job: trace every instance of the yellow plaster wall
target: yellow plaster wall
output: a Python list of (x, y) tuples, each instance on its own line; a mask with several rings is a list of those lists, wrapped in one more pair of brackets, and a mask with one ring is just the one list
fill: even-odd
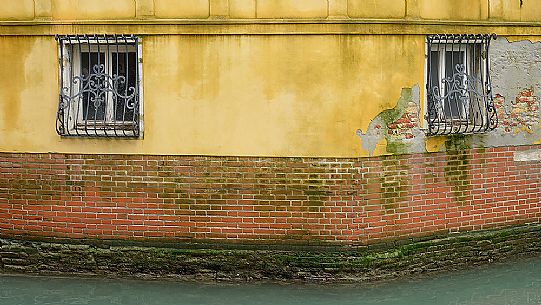
[(256, 18), (256, 0), (229, 0), (229, 14), (231, 18)]
[(55, 118), (58, 99), (58, 75), (56, 42), (51, 36), (23, 37), (0, 37), (0, 49), (5, 50), (0, 60), (0, 111), (0, 151), (174, 154), (244, 155), (279, 156), (360, 156), (368, 154), (361, 150), (360, 139), (354, 134), (358, 128), (365, 130), (372, 119), (384, 109), (395, 107), (402, 88), (423, 83), (424, 36), (387, 35), (383, 36), (333, 35), (157, 35), (143, 37), (144, 113), (144, 139), (132, 140), (83, 139), (62, 138), (55, 133)]
[(34, 18), (34, 4), (33, 0), (2, 0), (0, 3), (0, 20), (30, 20)]
[(541, 0), (527, 0), (523, 1), (521, 6), (520, 1), (494, 0), (490, 0), (490, 15), (491, 19), (511, 21), (534, 21), (541, 22)]
[(487, 0), (415, 0), (412, 2), (418, 2), (419, 16), (424, 19), (449, 20), (484, 20), (488, 18), (488, 4)]
[(54, 145), (58, 147), (60, 141), (51, 137), (48, 131), (40, 130), (46, 126), (54, 127), (54, 117), (49, 116), (57, 107), (52, 102), (57, 98), (58, 86), (57, 77), (58, 73), (56, 44), (53, 37), (12, 37), (0, 36), (0, 48), (2, 55), (0, 59), (0, 106), (0, 151), (10, 151), (14, 150), (27, 151), (39, 150), (47, 152), (46, 146), (55, 151)]
[(520, 18), (521, 21), (535, 21), (540, 22), (541, 20), (541, 0), (529, 0), (527, 1), (523, 1), (523, 5), (521, 9), (521, 13)]
[(51, 19), (52, 11), (52, 0), (34, 0), (34, 8), (35, 18), (38, 19)]
[(326, 18), (328, 15), (328, 4), (327, 0), (301, 0), (303, 1), (295, 0), (257, 0), (256, 5), (257, 17), (260, 18)]
[(348, 14), (350, 17), (361, 18), (394, 18), (398, 19), (406, 17), (406, 0), (348, 0)]
[[(538, 40), (534, 27), (506, 26), (507, 21), (541, 22), (541, 0), (509, 1), (501, 0), (159, 0), (3, 0), (0, 9), (0, 30), (15, 28), (32, 36), (0, 36), (0, 151), (181, 154), (292, 156), (365, 156), (355, 130), (366, 130), (372, 119), (383, 110), (394, 107), (402, 88), (424, 84), (424, 33), (479, 30)], [(144, 37), (144, 139), (133, 140), (61, 139), (54, 131), (58, 94), (56, 46), (52, 33), (99, 33), (154, 33)], [(404, 23), (391, 21), (378, 23), (346, 21), (348, 19), (405, 19)], [(442, 139), (426, 142), (427, 151), (440, 150)], [(43, 24), (59, 22), (63, 24), (27, 26), (9, 24), (16, 20), (32, 24), (33, 20)], [(269, 35), (218, 35), (230, 27), (234, 33), (273, 34)], [(228, 23), (228, 18), (252, 20), (245, 24)], [(472, 27), (475, 22), (497, 22), (490, 26)], [(384, 153), (384, 140), (376, 148), (375, 154)], [(184, 35), (198, 29), (210, 35)], [(308, 22), (295, 23), (282, 18), (312, 20)], [(344, 19), (346, 23), (321, 21), (324, 19)], [(419, 26), (406, 34), (406, 24)], [(460, 27), (455, 21), (474, 21)], [(355, 33), (356, 26), (365, 26), (364, 30)], [(204, 25), (205, 20), (213, 21), (213, 25)], [(535, 36), (523, 36), (523, 31)], [(175, 24), (173, 19), (184, 19)], [(142, 19), (147, 23), (133, 22)]]
[(512, 1), (508, 0), (256, 0), (112, 0), (2, 0), (0, 8), (0, 20), (9, 21), (51, 20), (56, 21), (131, 20), (190, 19), (206, 20), (249, 19), (272, 19), (278, 22), (283, 18), (290, 19), (391, 19), (453, 21), (508, 22), (541, 22), (541, 0)]
[(208, 18), (210, 14), (210, 5), (209, 0), (184, 0), (180, 1), (176, 0), (154, 0), (154, 9), (156, 18)]
[(329, 14), (329, 18), (335, 19), (336, 18), (343, 19), (347, 18), (348, 12), (348, 0), (329, 0), (329, 6), (328, 4)]
[(136, 3), (136, 14), (138, 18), (153, 18), (155, 13), (154, 10), (154, 0), (137, 0)]
[(541, 36), (533, 36), (527, 35), (524, 35), (520, 36), (505, 36), (505, 40), (506, 39), (510, 42), (514, 42), (527, 40), (531, 42), (541, 42)]
[(135, 15), (136, 10), (135, 1), (131, 0), (90, 0), (53, 0), (51, 8), (52, 10), (52, 17), (55, 19), (80, 20), (98, 20), (121, 19), (128, 19), (135, 18), (136, 14)]

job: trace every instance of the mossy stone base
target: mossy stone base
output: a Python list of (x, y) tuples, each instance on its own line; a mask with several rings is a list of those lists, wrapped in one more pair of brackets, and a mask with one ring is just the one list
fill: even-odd
[(192, 280), (314, 280), (337, 281), (370, 281), (395, 278), (430, 272), (462, 269), (466, 267), (523, 256), (541, 255), (541, 224), (530, 225), (482, 232), (454, 234), (445, 237), (416, 241), (403, 241), (366, 247), (329, 247), (285, 249), (262, 248), (258, 246), (243, 247), (231, 246), (224, 247), (204, 245), (177, 245), (173, 247), (163, 247), (141, 246), (104, 241), (100, 243), (77, 240), (58, 242), (5, 238), (0, 240), (0, 273), (16, 273), (139, 278), (150, 278)]

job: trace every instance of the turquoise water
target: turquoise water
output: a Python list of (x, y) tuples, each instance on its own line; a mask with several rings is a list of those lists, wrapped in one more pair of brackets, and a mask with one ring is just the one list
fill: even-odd
[(369, 285), (281, 284), (223, 284), (218, 283), (210, 284), (175, 282), (65, 278), (0, 275), (0, 304), (12, 305), (47, 304), (115, 304), (138, 305), (167, 304), (196, 304), (200, 305), (221, 304), (250, 305), (265, 304), (338, 304), (342, 305), (353, 304), (359, 305), (368, 304), (386, 305), (391, 304), (411, 305), (436, 304), (451, 304), (455, 305), (476, 304), (490, 305), (507, 304), (541, 304), (541, 258), (501, 265), (493, 265), (462, 272), (438, 275), (411, 280), (396, 281)]

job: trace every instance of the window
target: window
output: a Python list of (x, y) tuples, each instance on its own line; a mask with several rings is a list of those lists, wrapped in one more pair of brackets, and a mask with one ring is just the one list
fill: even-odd
[(60, 78), (60, 93), (57, 117), (57, 134), (64, 136), (123, 137), (139, 137), (141, 123), (139, 119), (141, 111), (140, 78), (140, 61), (139, 38), (133, 35), (79, 35), (77, 36), (56, 36), (59, 46)]
[(428, 35), (427, 40), (427, 82), (426, 86), (427, 110), (425, 118), (428, 124), (428, 135), (463, 134), (486, 132), (495, 128), (497, 124), (497, 117), (492, 97), (489, 69), (489, 58), (488, 54), (491, 39), (495, 39), (497, 35)]

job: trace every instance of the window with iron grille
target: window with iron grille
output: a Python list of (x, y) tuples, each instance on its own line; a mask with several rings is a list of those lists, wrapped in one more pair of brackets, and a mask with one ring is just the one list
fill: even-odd
[(427, 78), (426, 82), (427, 110), (425, 118), (428, 124), (427, 135), (467, 134), (488, 132), (497, 126), (497, 116), (493, 102), (490, 77), (489, 54), (490, 41), (497, 35), (465, 34), (460, 35), (450, 34), (448, 35), (428, 35), (427, 40)]
[(139, 137), (141, 123), (139, 119), (141, 110), (140, 81), (140, 61), (139, 38), (133, 35), (72, 35), (56, 37), (59, 47), (60, 77), (60, 93), (56, 127), (58, 135), (67, 136), (118, 137)]

